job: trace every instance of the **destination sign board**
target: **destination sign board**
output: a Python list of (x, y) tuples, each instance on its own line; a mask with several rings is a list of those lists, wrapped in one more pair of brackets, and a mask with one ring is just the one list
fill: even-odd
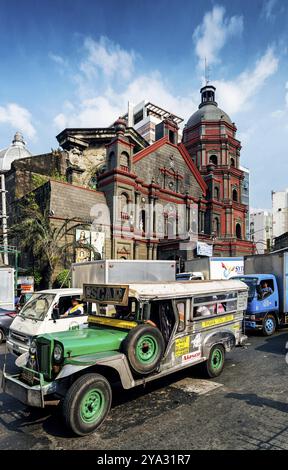
[(83, 294), (85, 301), (90, 302), (96, 302), (100, 303), (109, 304), (128, 305), (128, 295), (129, 285), (116, 285), (94, 284), (83, 284)]

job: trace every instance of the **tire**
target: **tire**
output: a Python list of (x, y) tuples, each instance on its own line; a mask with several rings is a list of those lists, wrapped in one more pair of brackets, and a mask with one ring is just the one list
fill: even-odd
[(222, 372), (224, 367), (225, 359), (225, 350), (223, 346), (224, 345), (218, 344), (216, 345), (215, 345), (211, 348), (208, 360), (203, 363), (203, 371), (206, 377), (211, 378), (219, 376)]
[(165, 345), (163, 337), (159, 329), (156, 327), (145, 325), (139, 325), (131, 330), (123, 342), (122, 349), (128, 360), (133, 373), (139, 376), (148, 375), (157, 369), (162, 359), (165, 349)]
[(276, 322), (275, 318), (273, 314), (267, 314), (264, 319), (263, 322), (263, 326), (262, 331), (264, 336), (271, 336), (275, 333), (276, 329)]
[(4, 342), (5, 340), (5, 335), (3, 330), (1, 328), (0, 331), (0, 344)]
[(64, 399), (62, 407), (62, 412), (67, 426), (75, 435), (83, 436), (92, 433), (102, 424), (110, 410), (112, 399), (112, 393), (110, 385), (106, 378), (99, 374), (91, 373), (80, 377), (70, 387)]

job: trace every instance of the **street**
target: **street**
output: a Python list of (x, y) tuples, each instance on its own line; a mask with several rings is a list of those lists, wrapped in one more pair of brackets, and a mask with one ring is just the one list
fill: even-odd
[[(217, 449), (288, 449), (288, 365), (285, 361), (285, 345), (288, 340), (288, 332), (286, 328), (269, 339), (259, 335), (249, 335), (247, 347), (237, 349), (226, 355), (226, 365), (221, 376), (210, 381), (201, 379), (198, 369), (191, 368), (150, 384), (145, 387), (123, 392), (114, 389), (114, 402), (110, 414), (98, 432), (87, 437), (79, 438), (70, 435), (65, 428), (59, 409), (51, 406), (44, 410), (38, 409), (29, 409), (11, 397), (0, 393), (0, 449), (113, 449), (117, 450), (134, 449), (144, 450), (157, 449), (169, 450)], [(0, 345), (0, 361), (2, 370), (4, 358), (5, 344)], [(9, 361), (12, 366), (13, 357), (9, 356)]]

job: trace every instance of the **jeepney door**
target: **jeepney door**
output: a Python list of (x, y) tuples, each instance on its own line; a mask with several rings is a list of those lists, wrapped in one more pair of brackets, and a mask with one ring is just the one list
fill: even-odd
[(163, 362), (165, 368), (170, 367), (176, 367), (183, 366), (197, 362), (201, 359), (201, 335), (193, 331), (193, 325), (191, 321), (191, 301), (190, 297), (185, 299), (177, 299), (173, 300), (173, 304), (176, 320), (174, 329), (167, 347), (165, 358)]

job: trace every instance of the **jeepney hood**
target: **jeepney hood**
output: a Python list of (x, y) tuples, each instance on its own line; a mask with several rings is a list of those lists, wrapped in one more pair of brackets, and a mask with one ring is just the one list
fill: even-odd
[(101, 327), (95, 327), (91, 328), (88, 328), (76, 330), (72, 330), (64, 332), (44, 335), (41, 337), (61, 343), (64, 349), (64, 357), (67, 358), (82, 355), (114, 350), (115, 351), (119, 350), (122, 342), (128, 334), (128, 330), (120, 330)]

